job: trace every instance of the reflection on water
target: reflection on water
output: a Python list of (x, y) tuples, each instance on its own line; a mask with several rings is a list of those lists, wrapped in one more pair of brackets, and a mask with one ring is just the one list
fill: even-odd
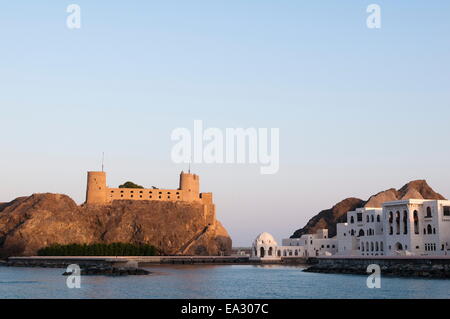
[(382, 289), (369, 289), (366, 285), (367, 276), (351, 275), (317, 274), (302, 272), (303, 266), (261, 265), (159, 265), (146, 267), (153, 274), (149, 276), (109, 277), (101, 276), (83, 276), (80, 289), (67, 289), (66, 284), (66, 277), (62, 276), (64, 269), (0, 267), (0, 298), (149, 298), (296, 298), (450, 298), (450, 280), (390, 278), (382, 277)]

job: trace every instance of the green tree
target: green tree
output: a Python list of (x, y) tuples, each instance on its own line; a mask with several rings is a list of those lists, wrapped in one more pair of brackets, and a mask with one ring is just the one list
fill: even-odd
[(126, 182), (124, 184), (120, 185), (119, 184), (119, 188), (132, 188), (143, 189), (144, 187), (140, 185), (133, 183), (135, 182), (128, 181)]

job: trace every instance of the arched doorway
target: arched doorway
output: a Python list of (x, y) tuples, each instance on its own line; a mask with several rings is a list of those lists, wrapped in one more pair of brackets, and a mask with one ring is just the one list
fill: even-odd
[(397, 242), (394, 247), (395, 247), (395, 250), (400, 251), (404, 250), (403, 249), (403, 245), (401, 243)]
[(271, 246), (268, 251), (268, 256), (272, 256), (273, 254), (273, 249)]
[(260, 250), (260, 257), (263, 258), (265, 257), (265, 252), (264, 247), (261, 247)]

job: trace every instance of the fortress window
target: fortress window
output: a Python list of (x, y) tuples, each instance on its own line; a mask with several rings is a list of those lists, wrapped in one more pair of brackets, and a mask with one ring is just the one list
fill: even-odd
[(140, 195), (140, 199), (141, 198), (144, 196)]
[(142, 194), (144, 192), (142, 191), (138, 192)]
[(149, 198), (152, 198), (152, 196), (149, 196)]
[(152, 191), (149, 191), (149, 194), (152, 194)]
[(121, 198), (122, 197), (125, 195), (121, 194)]
[(120, 193), (124, 193), (123, 189), (122, 191), (121, 189)]
[(131, 195), (131, 198), (133, 198), (133, 195)]
[(162, 194), (162, 192), (159, 192), (159, 194)]
[(114, 193), (113, 189), (111, 192), (112, 193)]
[(130, 191), (130, 193), (134, 193), (134, 191)]
[(169, 199), (170, 199), (170, 196), (166, 197)]
[[(179, 192), (176, 192), (177, 195), (179, 195)], [(450, 208), (450, 207), (449, 206), (449, 208)]]
[(161, 199), (161, 196), (159, 196), (159, 199)]
[(177, 199), (180, 199), (180, 196), (177, 196)]
[(170, 192), (167, 192), (167, 194), (170, 194)]

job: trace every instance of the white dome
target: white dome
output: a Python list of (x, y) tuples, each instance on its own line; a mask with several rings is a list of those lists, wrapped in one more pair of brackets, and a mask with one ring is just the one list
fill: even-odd
[(273, 245), (277, 246), (277, 243), (272, 235), (266, 232), (264, 232), (257, 236), (257, 237), (254, 242), (255, 245), (262, 245), (260, 244), (267, 245)]

